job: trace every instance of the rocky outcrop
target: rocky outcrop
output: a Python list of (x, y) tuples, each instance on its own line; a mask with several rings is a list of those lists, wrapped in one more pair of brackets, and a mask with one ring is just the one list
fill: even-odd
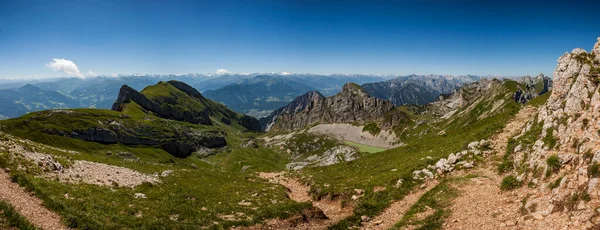
[(303, 101), (295, 106), (285, 107), (279, 115), (271, 117), (271, 122), (267, 122), (265, 126), (277, 130), (296, 130), (305, 128), (318, 123), (353, 123), (364, 124), (368, 122), (379, 121), (383, 120), (383, 115), (387, 112), (393, 109), (393, 105), (388, 101), (372, 97), (359, 85), (352, 83), (346, 83), (339, 94), (329, 97), (323, 97), (319, 94), (314, 92), (300, 97)]
[[(433, 179), (437, 176), (441, 176), (447, 173), (451, 172), (457, 168), (470, 168), (474, 167), (475, 162), (474, 157), (483, 155), (487, 155), (492, 152), (488, 148), (490, 144), (488, 140), (482, 140), (469, 143), (466, 150), (454, 153), (450, 153), (447, 158), (442, 158), (438, 160), (435, 164), (430, 164), (425, 168), (418, 170), (413, 171), (413, 179), (418, 180), (424, 180)], [(427, 157), (427, 160), (431, 160), (431, 157)], [(420, 160), (426, 160), (425, 158)]]
[(272, 126), (277, 120), (278, 117), (282, 114), (297, 113), (302, 111), (308, 107), (312, 102), (322, 100), (320, 99), (326, 98), (322, 94), (317, 91), (310, 91), (295, 98), (292, 102), (285, 106), (274, 111), (268, 116), (264, 118), (260, 119), (261, 127), (262, 130), (269, 131)]
[(552, 92), (545, 105), (540, 108), (538, 114), (529, 121), (520, 134), (513, 138), (509, 144), (506, 158), (511, 160), (504, 163), (515, 165), (511, 168), (525, 169), (515, 171), (517, 178), (524, 184), (528, 184), (532, 195), (524, 204), (526, 214), (530, 215), (537, 221), (559, 217), (567, 219), (574, 226), (600, 226), (600, 220), (595, 210), (600, 204), (600, 168), (598, 167), (600, 158), (600, 127), (600, 93), (598, 84), (599, 80), (595, 73), (600, 70), (600, 37), (590, 54), (579, 48), (565, 54), (558, 59), (558, 64), (554, 72)]
[(469, 106), (475, 104), (476, 101), (486, 99), (491, 93), (502, 90), (500, 88), (503, 83), (502, 80), (482, 78), (479, 81), (467, 84), (460, 88), (455, 90), (453, 93), (449, 94), (440, 95), (437, 100), (424, 106), (426, 111), (442, 118), (447, 118), (459, 111), (464, 110)]
[(525, 76), (518, 81), (524, 86), (516, 91), (514, 95), (514, 100), (519, 103), (523, 104), (532, 99), (538, 96), (546, 93), (550, 91), (552, 87), (552, 81), (550, 78), (546, 77), (542, 74), (541, 74), (534, 78), (529, 77), (531, 76)]
[(343, 162), (352, 161), (358, 159), (361, 155), (355, 148), (348, 146), (343, 145), (339, 145), (332, 148), (326, 151), (320, 155), (312, 155), (308, 157), (303, 161), (297, 162), (293, 162), (286, 165), (286, 168), (292, 170), (297, 170), (301, 169), (305, 167), (311, 167), (326, 166), (336, 164)]
[(127, 85), (123, 85), (120, 89), (117, 99), (113, 105), (112, 108), (113, 111), (122, 111), (123, 105), (132, 101), (138, 104), (144, 108), (147, 108), (147, 110), (152, 111), (159, 110), (159, 105), (150, 100), (145, 96), (140, 93), (136, 90), (132, 88)]
[(84, 129), (74, 129), (69, 132), (50, 128), (47, 128), (41, 131), (48, 134), (68, 137), (93, 142), (105, 144), (121, 144), (135, 146), (157, 146), (169, 153), (177, 157), (186, 157), (201, 148), (217, 148), (227, 146), (223, 133), (206, 131), (202, 132), (183, 126), (166, 122), (160, 128), (155, 126), (137, 123), (133, 124), (127, 124), (129, 120), (98, 122), (97, 126)]

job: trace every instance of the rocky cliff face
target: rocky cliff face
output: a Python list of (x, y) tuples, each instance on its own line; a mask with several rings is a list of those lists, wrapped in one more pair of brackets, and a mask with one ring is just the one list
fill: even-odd
[(578, 48), (560, 57), (554, 75), (554, 83), (551, 95), (545, 104), (540, 108), (536, 117), (532, 118), (519, 135), (513, 138), (508, 145), (506, 163), (514, 166), (517, 178), (530, 186), (532, 195), (524, 204), (524, 211), (536, 220), (541, 222), (560, 219), (573, 224), (573, 226), (600, 227), (600, 217), (595, 209), (600, 205), (600, 121), (600, 95), (598, 83), (600, 79), (600, 37), (590, 53)]
[(524, 85), (523, 89), (519, 89), (515, 94), (514, 98), (516, 102), (521, 103), (525, 103), (530, 100), (540, 95), (544, 94), (548, 92), (552, 89), (552, 81), (550, 78), (546, 77), (542, 74), (541, 74), (532, 79), (530, 76), (526, 76), (520, 79), (519, 82)]
[(280, 113), (269, 116), (270, 120), (265, 121), (264, 126), (267, 129), (282, 130), (296, 130), (305, 128), (318, 123), (356, 123), (363, 124), (369, 122), (382, 120), (384, 114), (393, 108), (393, 104), (388, 101), (372, 97), (359, 85), (352, 83), (346, 83), (339, 94), (329, 97), (324, 97), (317, 92), (311, 92), (299, 97), (289, 105), (280, 109)]
[(153, 117), (147, 117), (143, 119), (129, 116), (124, 114), (105, 110), (93, 110), (50, 110), (31, 113), (22, 118), (11, 119), (11, 126), (29, 135), (43, 138), (35, 140), (42, 142), (49, 141), (48, 145), (56, 140), (49, 135), (71, 138), (104, 144), (121, 144), (131, 146), (144, 146), (150, 148), (161, 148), (172, 155), (178, 157), (187, 157), (199, 149), (223, 147), (227, 145), (224, 132), (216, 130), (200, 130), (192, 128), (189, 124), (182, 122)]
[(302, 111), (308, 107), (312, 102), (322, 100), (320, 99), (326, 98), (322, 94), (317, 91), (311, 91), (297, 97), (291, 102), (289, 104), (274, 111), (268, 116), (264, 118), (260, 119), (261, 127), (262, 130), (269, 131), (274, 123), (276, 122), (278, 117), (282, 114), (297, 113)]
[(447, 118), (451, 116), (459, 110), (464, 110), (467, 106), (475, 104), (475, 100), (480, 100), (488, 98), (489, 95), (495, 91), (501, 91), (500, 88), (503, 83), (502, 81), (495, 79), (491, 79), (481, 78), (479, 81), (467, 84), (450, 94), (440, 95), (437, 100), (425, 106), (426, 111), (435, 115)]

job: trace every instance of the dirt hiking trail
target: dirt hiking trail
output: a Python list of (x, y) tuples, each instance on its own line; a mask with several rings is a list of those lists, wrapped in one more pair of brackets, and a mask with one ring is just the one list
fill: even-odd
[(407, 195), (402, 199), (394, 202), (380, 214), (374, 217), (368, 222), (363, 223), (361, 229), (368, 230), (378, 230), (389, 229), (402, 219), (404, 215), (409, 209), (412, 206), (427, 192), (438, 184), (438, 180), (433, 180), (427, 182), (422, 186), (413, 191), (413, 193)]
[[(488, 158), (488, 164), (481, 166), (473, 172), (480, 177), (473, 178), (465, 185), (460, 187), (460, 196), (454, 199), (450, 215), (447, 219), (444, 229), (510, 229), (516, 227), (516, 219), (519, 215), (520, 200), (517, 195), (517, 191), (507, 192), (503, 192), (499, 187), (502, 180), (501, 176), (497, 174), (494, 163)], [(517, 115), (510, 121), (501, 132), (490, 138), (491, 146), (498, 155), (503, 155), (506, 151), (506, 146), (509, 139), (520, 132), (529, 119), (537, 112), (535, 108), (528, 106), (521, 109)]]
[(329, 226), (336, 223), (349, 216), (352, 215), (353, 211), (352, 207), (348, 206), (343, 207), (340, 201), (327, 199), (317, 200), (319, 201), (313, 200), (309, 193), (311, 187), (301, 183), (295, 179), (291, 178), (285, 177), (282, 172), (275, 173), (259, 173), (258, 177), (269, 180), (272, 183), (277, 183), (282, 185), (288, 189), (288, 194), (289, 198), (297, 202), (311, 202), (315, 209), (303, 211), (302, 215), (292, 217), (284, 220), (278, 219), (267, 220), (264, 224), (253, 226), (247, 229), (325, 229)]
[(34, 225), (44, 230), (56, 230), (69, 229), (61, 221), (61, 217), (57, 214), (47, 209), (43, 204), (41, 200), (33, 196), (23, 188), (12, 182), (9, 175), (4, 170), (0, 170), (0, 199), (12, 205), (15, 209), (17, 211), (26, 218)]

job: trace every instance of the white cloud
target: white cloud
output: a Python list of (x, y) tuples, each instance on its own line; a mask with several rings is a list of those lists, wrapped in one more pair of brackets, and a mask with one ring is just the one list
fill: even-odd
[(222, 75), (231, 73), (227, 70), (225, 69), (220, 68), (222, 69), (218, 69), (216, 72), (217, 75)]
[(91, 77), (98, 76), (92, 71), (88, 71), (88, 72), (87, 76)]
[(286, 76), (292, 74), (289, 72), (283, 72), (280, 74)]
[(80, 78), (84, 78), (84, 76), (79, 70), (77, 66), (73, 61), (60, 58), (53, 58), (53, 60), (45, 65), (45, 66), (54, 70), (63, 72), (71, 76), (75, 76)]

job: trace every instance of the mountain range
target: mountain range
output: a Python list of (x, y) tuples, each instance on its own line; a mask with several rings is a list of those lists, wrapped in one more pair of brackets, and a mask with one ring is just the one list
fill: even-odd
[[(43, 109), (62, 108), (111, 108), (121, 86), (125, 84), (137, 90), (161, 80), (177, 80), (193, 86), (200, 91), (209, 91), (210, 98), (228, 105), (236, 111), (253, 115), (258, 117), (266, 115), (273, 110), (286, 104), (295, 97), (309, 90), (318, 89), (329, 94), (336, 93), (345, 82), (352, 81), (361, 82), (359, 83), (380, 81), (386, 78), (370, 75), (330, 75), (296, 74), (285, 75), (277, 74), (264, 75), (240, 74), (210, 75), (192, 74), (185, 75), (122, 75), (115, 77), (70, 78), (27, 80), (17, 80), (0, 82), (0, 89), (4, 90), (6, 96), (2, 99), (6, 104), (6, 112), (0, 112), (0, 119), (17, 117), (26, 113)], [(28, 97), (22, 97), (17, 93), (9, 93), (28, 84), (40, 89), (33, 94), (41, 94), (53, 92), (49, 101), (32, 100)], [(290, 92), (281, 93), (288, 90), (288, 86), (295, 88)], [(278, 81), (278, 84), (272, 85), (273, 81)]]
[(465, 84), (477, 81), (480, 77), (471, 75), (454, 77), (452, 76), (428, 75), (408, 75), (381, 82), (369, 83), (364, 84), (363, 87), (368, 93), (375, 97), (391, 101), (396, 106), (409, 104), (418, 105), (422, 105), (434, 101), (440, 94), (448, 94)]
[(65, 78), (31, 81), (28, 87), (37, 87), (31, 95), (47, 95), (47, 100), (36, 99), (11, 92), (23, 87), (26, 81), (11, 81), (0, 84), (4, 96), (2, 100), (6, 102), (5, 110), (0, 112), (0, 119), (16, 117), (26, 113), (44, 109), (63, 108), (111, 108), (121, 85), (125, 84), (137, 90), (161, 80), (177, 80), (193, 86), (208, 98), (226, 105), (235, 111), (257, 117), (265, 117), (275, 110), (286, 105), (296, 97), (315, 89), (325, 96), (330, 96), (338, 93), (343, 85), (348, 82), (362, 84), (366, 91), (378, 98), (392, 101), (395, 105), (410, 104), (424, 104), (433, 100), (441, 94), (447, 93), (463, 84), (477, 80), (477, 76), (446, 76), (430, 75), (426, 76), (416, 75), (403, 76), (388, 80), (392, 76), (358, 75), (348, 75), (280, 74), (260, 75), (242, 74), (208, 75), (189, 74), (187, 75), (123, 75), (116, 77), (95, 77), (86, 79), (74, 78)]

